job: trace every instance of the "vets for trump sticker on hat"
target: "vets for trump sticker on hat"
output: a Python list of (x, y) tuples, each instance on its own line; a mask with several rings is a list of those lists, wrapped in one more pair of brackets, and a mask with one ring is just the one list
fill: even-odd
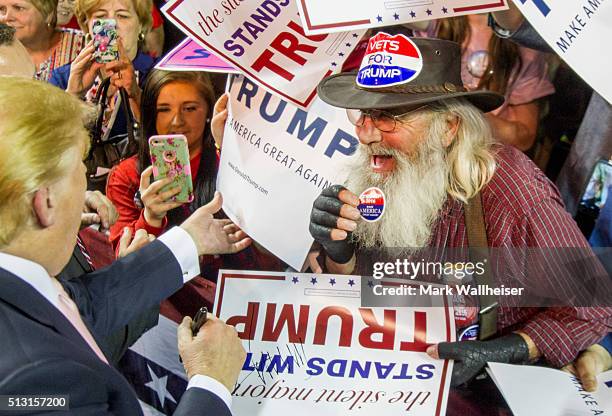
[(359, 198), (358, 210), (359, 210), (363, 219), (368, 222), (374, 222), (379, 220), (383, 215), (385, 207), (385, 197), (383, 192), (378, 187), (371, 187), (362, 192)]
[(403, 84), (409, 82), (418, 76), (423, 66), (422, 54), (414, 42), (404, 35), (400, 34), (392, 36), (381, 31), (369, 40), (367, 49), (358, 72), (356, 82), (358, 86), (366, 88), (377, 88)]

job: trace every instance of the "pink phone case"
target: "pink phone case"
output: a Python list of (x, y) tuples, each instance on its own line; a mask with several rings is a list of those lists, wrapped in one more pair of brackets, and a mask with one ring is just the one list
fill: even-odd
[(187, 140), (184, 135), (157, 135), (149, 138), (149, 146), (153, 172), (154, 180), (158, 180), (170, 176), (174, 180), (169, 184), (162, 188), (162, 192), (177, 186), (181, 188), (180, 193), (173, 197), (172, 201), (185, 203), (193, 201), (194, 196), (189, 154)]

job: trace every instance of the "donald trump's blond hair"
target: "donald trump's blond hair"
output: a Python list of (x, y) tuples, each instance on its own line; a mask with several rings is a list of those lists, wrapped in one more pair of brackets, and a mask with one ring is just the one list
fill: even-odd
[(30, 222), (32, 215), (32, 199), (35, 191), (59, 180), (66, 175), (73, 149), (89, 148), (89, 135), (83, 124), (90, 118), (91, 109), (76, 98), (50, 84), (18, 77), (0, 76), (0, 248), (9, 244)]

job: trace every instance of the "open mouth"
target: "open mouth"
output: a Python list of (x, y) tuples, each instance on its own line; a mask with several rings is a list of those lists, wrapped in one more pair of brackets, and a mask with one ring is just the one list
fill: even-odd
[(395, 166), (395, 160), (393, 156), (387, 155), (371, 155), (371, 168), (376, 172), (387, 172), (392, 171)]

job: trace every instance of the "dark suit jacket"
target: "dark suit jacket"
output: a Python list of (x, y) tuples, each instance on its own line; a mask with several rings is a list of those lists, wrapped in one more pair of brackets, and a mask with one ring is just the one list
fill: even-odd
[[(101, 362), (67, 319), (39, 293), (18, 277), (0, 267), (0, 395), (69, 395), (70, 415), (142, 415), (136, 396), (128, 382), (112, 367)], [(157, 304), (182, 286), (182, 274), (178, 263), (168, 248), (162, 242), (156, 241), (137, 252), (113, 263), (110, 267), (86, 275), (76, 280), (63, 283), (79, 307), (86, 323), (100, 336), (107, 336), (125, 325), (142, 311)], [(183, 396), (174, 415), (232, 415), (222, 399), (203, 389), (191, 388)]]
[[(107, 337), (101, 337), (94, 333), (93, 335), (102, 351), (104, 352), (110, 363), (116, 366), (130, 346), (134, 344), (143, 333), (157, 325), (159, 314), (159, 305), (155, 305), (137, 316), (126, 325)], [(94, 270), (81, 251), (78, 246), (75, 246), (69, 262), (64, 268), (56, 277), (63, 285), (68, 286), (65, 282), (81, 278)]]

